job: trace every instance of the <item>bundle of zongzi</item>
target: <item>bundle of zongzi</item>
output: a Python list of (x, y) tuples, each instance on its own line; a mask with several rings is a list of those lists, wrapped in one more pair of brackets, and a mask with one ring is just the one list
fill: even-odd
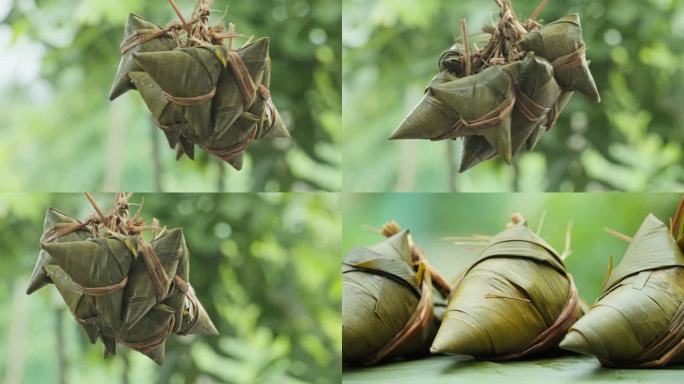
[[(163, 364), (166, 338), (171, 334), (219, 334), (189, 283), (189, 254), (182, 230), (161, 228), (156, 223), (151, 227), (147, 227), (137, 212), (132, 218), (128, 218), (128, 204), (126, 196), (118, 194), (113, 208), (106, 216), (91, 197), (87, 195), (97, 212), (82, 222), (51, 208), (47, 211), (41, 244), (42, 248), (27, 290), (28, 295), (49, 283), (54, 283), (76, 320), (83, 328), (93, 344), (100, 338), (105, 346), (105, 355), (115, 355), (117, 342), (147, 355), (159, 365)], [(153, 230), (153, 240), (147, 241), (142, 235), (142, 230)]]
[(581, 314), (578, 296), (572, 277), (565, 268), (562, 257), (553, 248), (534, 232), (530, 230), (519, 215), (514, 215), (514, 224), (490, 240), (475, 262), (460, 276), (454, 288), (437, 334), (431, 348), (431, 352), (470, 355), (480, 359), (497, 360), (514, 359), (555, 349), (567, 330)]
[(542, 27), (535, 19), (543, 7), (544, 2), (525, 23), (521, 23), (513, 12), (510, 0), (496, 1), (502, 9), (498, 26), (485, 26), (484, 31), (488, 38), (483, 48), (476, 52), (471, 52), (465, 19), (462, 24), (463, 42), (455, 45), (441, 55), (439, 62), (440, 73), (433, 79), (420, 102), (401, 123), (389, 139), (429, 139), (435, 141), (463, 138), (464, 142), (460, 171), (464, 171), (486, 160), (499, 156), (507, 163), (524, 148), (532, 150), (543, 134), (552, 128), (574, 91), (580, 91), (597, 103), (600, 98), (588, 66), (578, 15), (571, 15)]
[(428, 349), (437, 329), (438, 321), (434, 314), (433, 285), (445, 298), (449, 292), (449, 284), (428, 266), (422, 254), (413, 244), (408, 231), (401, 231), (395, 223), (388, 223), (383, 228), (383, 234), (389, 238), (385, 241), (370, 247), (361, 247), (353, 249), (345, 258), (343, 265), (343, 305), (342, 314), (343, 336), (343, 362), (348, 364), (369, 365), (399, 357), (409, 357), (428, 353)]
[(130, 15), (125, 28), (125, 39), (121, 46), (122, 57), (110, 95), (111, 101), (130, 89), (137, 89), (157, 125), (165, 134), (171, 147), (176, 149), (179, 159), (184, 153), (194, 160), (194, 146), (198, 145), (211, 154), (223, 159), (238, 170), (242, 168), (244, 151), (255, 139), (290, 136), (271, 98), (270, 91), (271, 62), (269, 55), (269, 39), (262, 38), (255, 41), (250, 37), (242, 47), (235, 49), (234, 40), (245, 36), (235, 33), (233, 24), (226, 32), (222, 26), (208, 26), (210, 0), (200, 0), (190, 20), (186, 22), (173, 1), (169, 0), (181, 20), (162, 28), (136, 15)]
[(682, 251), (682, 208), (683, 200), (675, 220), (670, 229), (653, 215), (647, 217), (630, 243), (619, 265), (610, 272), (602, 295), (582, 319), (572, 326), (560, 346), (566, 349), (597, 357), (602, 365), (611, 367), (652, 368), (684, 363), (684, 255)]

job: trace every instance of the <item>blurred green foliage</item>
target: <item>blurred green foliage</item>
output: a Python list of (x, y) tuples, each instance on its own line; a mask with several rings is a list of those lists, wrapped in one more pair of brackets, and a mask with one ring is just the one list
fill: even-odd
[[(339, 276), (340, 222), (338, 197), (330, 194), (205, 194), (198, 195), (168, 194), (137, 194), (131, 200), (132, 204), (144, 200), (143, 216), (149, 223), (154, 216), (165, 226), (183, 228), (191, 254), (191, 282), (221, 333), (219, 337), (170, 337), (167, 342), (166, 364), (160, 368), (144, 356), (121, 347), (118, 356), (102, 360), (103, 345), (90, 345), (85, 334), (71, 317), (53, 285), (27, 297), (24, 292), (38, 252), (44, 212), (50, 205), (82, 218), (93, 212), (83, 195), (63, 194), (1, 194), (0, 199), (0, 253), (4, 259), (0, 273), (0, 374), (5, 383), (56, 383), (63, 374), (69, 383), (286, 383), (339, 383), (341, 368), (341, 280)], [(95, 195), (101, 206), (106, 209), (112, 201), (113, 195)], [(58, 343), (56, 328), (59, 316), (64, 343)], [(67, 364), (57, 363), (60, 349)]]
[(605, 233), (604, 228), (608, 227), (632, 237), (648, 214), (652, 213), (666, 223), (675, 214), (681, 195), (661, 193), (560, 193), (552, 194), (530, 193), (508, 194), (436, 194), (416, 193), (411, 194), (367, 194), (347, 195), (343, 196), (343, 255), (355, 246), (374, 244), (382, 240), (378, 234), (363, 229), (364, 224), (379, 228), (385, 221), (396, 220), (403, 228), (410, 229), (415, 241), (425, 252), (428, 261), (448, 278), (453, 279), (473, 261), (479, 252), (479, 248), (452, 244), (446, 237), (479, 235), (494, 235), (504, 229), (512, 213), (519, 212), (527, 219), (529, 226), (536, 231), (544, 214), (541, 236), (560, 252), (564, 249), (566, 229), (571, 223), (571, 253), (565, 263), (575, 279), (580, 295), (587, 303), (592, 303), (602, 291), (602, 285), (608, 271), (609, 259), (613, 255), (615, 266), (620, 260), (628, 244)]
[[(263, 140), (250, 146), (245, 168), (239, 173), (202, 152), (195, 163), (186, 158), (176, 164), (174, 151), (169, 149), (161, 131), (155, 128), (138, 93), (130, 92), (111, 104), (107, 97), (119, 61), (123, 27), (129, 13), (136, 13), (162, 25), (176, 18), (167, 0), (107, 0), (0, 0), (0, 46), (4, 76), (0, 76), (0, 158), (3, 165), (0, 170), (4, 191), (65, 191), (102, 190), (112, 192), (120, 190), (151, 191), (279, 191), (340, 190), (341, 184), (339, 143), (341, 126), (340, 3), (323, 0), (304, 0), (214, 1), (212, 23), (220, 20), (226, 10), (225, 22), (234, 22), (241, 33), (271, 37), (271, 56), (274, 62), (272, 88), (273, 97), (292, 133), (292, 140)], [(193, 0), (175, 0), (188, 16), (194, 4)], [(159, 166), (155, 167), (154, 156), (159, 158)]]
[[(593, 104), (578, 94), (574, 96), (555, 128), (544, 137), (537, 149), (518, 158), (516, 168), (506, 166), (501, 160), (490, 161), (456, 177), (457, 189), (463, 191), (594, 191), (598, 190), (663, 191), (681, 190), (684, 186), (683, 160), (684, 114), (681, 107), (684, 101), (684, 0), (618, 1), (569, 0), (549, 2), (540, 17), (545, 23), (574, 12), (580, 12), (590, 65), (603, 99), (602, 104)], [(437, 58), (460, 34), (459, 21), (466, 16), (471, 33), (477, 33), (483, 25), (494, 22), (498, 17), (498, 8), (494, 1), (467, 0), (455, 1), (423, 0), (418, 3), (394, 0), (343, 0), (343, 126), (345, 132), (343, 182), (346, 191), (449, 191), (449, 174), (447, 144), (426, 141), (390, 142), (386, 140), (402, 119), (419, 100), (428, 82), (437, 71)], [(522, 19), (531, 14), (540, 0), (513, 0), (514, 9)], [(451, 158), (460, 157), (460, 143)]]

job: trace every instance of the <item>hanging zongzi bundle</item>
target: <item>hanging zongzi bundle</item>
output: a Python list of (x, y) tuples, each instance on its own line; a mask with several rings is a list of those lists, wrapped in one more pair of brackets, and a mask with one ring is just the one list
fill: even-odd
[(597, 357), (602, 365), (610, 367), (651, 368), (684, 363), (684, 255), (682, 251), (682, 212), (683, 200), (674, 223), (670, 229), (653, 215), (647, 217), (630, 243), (619, 265), (609, 273), (603, 293), (583, 318), (573, 325), (560, 345), (562, 348)]
[(459, 278), (454, 288), (437, 334), (431, 348), (432, 353), (464, 354), (487, 360), (510, 360), (555, 349), (567, 330), (580, 315), (578, 295), (572, 278), (565, 268), (562, 255), (558, 254), (551, 246), (529, 228), (519, 215), (514, 215), (514, 225), (491, 239), (475, 261)]
[(110, 96), (112, 100), (130, 89), (137, 89), (157, 125), (165, 134), (171, 147), (176, 149), (178, 159), (184, 154), (194, 160), (194, 146), (198, 145), (209, 153), (222, 159), (238, 170), (242, 169), (244, 152), (255, 139), (290, 136), (272, 100), (270, 94), (271, 64), (269, 53), (269, 38), (253, 40), (251, 36), (241, 48), (234, 48), (234, 39), (248, 37), (236, 33), (232, 24), (226, 32), (222, 26), (208, 26), (210, 0), (199, 0), (190, 21), (186, 21), (176, 7), (174, 1), (169, 1), (181, 20), (162, 28), (135, 15), (129, 16), (121, 49), (123, 54)]
[(433, 284), (445, 298), (449, 292), (449, 284), (428, 266), (421, 252), (413, 244), (408, 231), (401, 231), (395, 223), (388, 223), (383, 228), (383, 233), (389, 239), (374, 246), (354, 248), (345, 258), (343, 265), (343, 304), (342, 315), (343, 349), (343, 362), (348, 364), (369, 365), (399, 357), (409, 357), (428, 353), (428, 349), (437, 329), (438, 321), (434, 315), (433, 294)]
[(440, 73), (434, 78), (421, 101), (408, 115), (389, 139), (429, 139), (435, 141), (463, 138), (464, 143), (460, 168), (460, 173), (486, 160), (499, 156), (507, 163), (524, 148), (532, 150), (543, 134), (553, 127), (560, 113), (576, 89), (597, 102), (601, 101), (589, 69), (578, 15), (569, 16), (543, 27), (535, 19), (544, 6), (544, 1), (528, 20), (521, 24), (513, 11), (510, 0), (496, 0), (502, 10), (498, 26), (486, 26), (483, 30), (488, 37), (483, 48), (476, 52), (471, 52), (466, 22), (462, 22), (463, 42), (455, 45), (441, 55), (439, 62)]
[[(172, 333), (182, 334), (197, 333), (218, 335), (217, 330), (196, 297), (188, 281), (189, 267), (189, 253), (181, 229), (166, 230), (155, 225), (147, 227), (138, 213), (129, 219), (127, 197), (119, 193), (113, 208), (106, 216), (92, 198), (87, 195), (97, 212), (81, 222), (53, 209), (47, 211), (41, 244), (42, 248), (27, 290), (29, 294), (49, 283), (54, 283), (75, 319), (84, 329), (92, 343), (102, 338), (106, 355), (115, 355), (117, 343), (121, 343), (148, 356), (159, 365), (163, 365), (165, 340)], [(141, 233), (149, 229), (153, 231), (153, 240), (147, 241)]]

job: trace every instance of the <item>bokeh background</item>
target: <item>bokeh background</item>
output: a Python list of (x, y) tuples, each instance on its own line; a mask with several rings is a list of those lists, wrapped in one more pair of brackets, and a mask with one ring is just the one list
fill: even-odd
[(410, 229), (416, 244), (424, 250), (428, 261), (450, 280), (474, 261), (481, 249), (473, 246), (455, 245), (445, 237), (480, 235), (495, 235), (505, 228), (513, 213), (520, 212), (527, 220), (530, 227), (536, 231), (544, 215), (541, 236), (560, 252), (564, 249), (566, 229), (571, 222), (571, 254), (565, 261), (576, 282), (581, 297), (590, 304), (601, 294), (603, 282), (608, 272), (609, 259), (612, 255), (616, 266), (628, 246), (625, 242), (609, 235), (603, 229), (607, 227), (632, 237), (648, 214), (652, 213), (665, 223), (674, 215), (682, 195), (662, 193), (558, 193), (552, 194), (530, 193), (508, 194), (416, 194), (367, 194), (347, 195), (343, 196), (343, 253), (347, 254), (353, 247), (374, 244), (383, 240), (380, 235), (362, 228), (367, 225), (378, 229), (385, 221), (396, 220), (403, 228)]
[[(121, 346), (116, 358), (102, 359), (102, 344), (90, 345), (85, 334), (73, 319), (54, 286), (50, 285), (28, 297), (24, 292), (38, 254), (44, 211), (52, 206), (82, 219), (93, 211), (83, 194), (0, 194), (0, 331), (0, 380), (7, 384), (32, 383), (265, 383), (290, 384), (309, 383), (332, 384), (340, 382), (341, 366), (341, 306), (339, 197), (328, 194), (208, 194), (204, 195), (136, 194), (130, 201), (135, 204), (144, 199), (143, 216), (149, 223), (154, 216), (165, 226), (183, 228), (190, 252), (190, 281), (221, 334), (219, 337), (172, 336), (167, 340), (166, 364), (160, 368), (145, 356)], [(114, 195), (94, 195), (103, 209), (109, 208)]]
[[(545, 23), (574, 12), (580, 13), (590, 66), (603, 100), (601, 104), (593, 104), (581, 95), (575, 95), (553, 130), (545, 136), (535, 151), (518, 157), (515, 167), (507, 167), (501, 160), (489, 161), (449, 180), (460, 160), (461, 142), (455, 142), (449, 154), (447, 144), (424, 141), (386, 141), (388, 136), (420, 99), (427, 84), (437, 71), (437, 58), (460, 34), (460, 19), (466, 16), (471, 33), (478, 33), (481, 27), (498, 19), (498, 7), (493, 0), (423, 0), (416, 2), (393, 0), (343, 0), (343, 71), (344, 187), (346, 191), (549, 191), (595, 191), (599, 190), (664, 191), (682, 190), (684, 186), (683, 154), (684, 130), (684, 9), (683, 0), (603, 1), (587, 0), (550, 1), (540, 17)], [(513, 7), (521, 18), (527, 18), (541, 0), (513, 0)]]
[[(163, 26), (177, 18), (167, 0), (0, 0), (0, 160), (4, 165), (0, 170), (4, 191), (79, 192), (85, 190), (120, 191), (282, 191), (339, 190), (341, 186), (340, 160), (341, 10), (339, 2), (322, 0), (301, 0), (213, 1), (212, 23), (218, 22), (227, 10), (226, 22), (233, 22), (243, 34), (271, 37), (271, 56), (273, 60), (272, 94), (292, 134), (292, 139), (262, 140), (250, 146), (244, 169), (240, 173), (200, 151), (196, 162), (185, 158), (177, 163), (161, 131), (154, 126), (137, 92), (130, 92), (111, 103), (107, 97), (120, 57), (119, 47), (128, 13), (137, 13)], [(195, 2), (191, 0), (175, 0), (185, 15), (189, 15)]]

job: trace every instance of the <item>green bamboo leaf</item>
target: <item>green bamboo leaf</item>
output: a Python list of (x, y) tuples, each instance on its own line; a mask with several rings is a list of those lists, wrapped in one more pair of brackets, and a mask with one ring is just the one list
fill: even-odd
[(521, 222), (494, 237), (458, 281), (451, 295), (447, 309), (431, 349), (432, 353), (466, 354), (484, 359), (507, 360), (556, 349), (557, 344), (571, 324), (580, 314), (577, 295), (571, 277), (567, 272), (559, 255), (552, 247)]
[[(55, 264), (54, 260), (46, 250), (41, 249), (35, 267), (29, 280), (29, 284), (26, 293), (30, 294), (50, 283), (51, 281), (44, 267), (50, 265)], [(51, 208), (46, 211), (43, 229), (44, 233), (41, 238), (41, 243), (45, 242), (54, 232), (57, 228), (67, 225), (79, 223), (76, 220), (57, 210)], [(92, 237), (86, 230), (78, 230), (56, 238), (52, 241), (57, 242), (66, 242), (82, 240)]]
[[(374, 356), (402, 331), (418, 308), (423, 292), (418, 286), (416, 275), (412, 265), (408, 231), (403, 231), (374, 246), (354, 249), (345, 257), (343, 273), (343, 305), (342, 312), (343, 362), (351, 364), (366, 364), (373, 363)], [(426, 354), (436, 330), (436, 319), (428, 318), (426, 324), (416, 337), (401, 344), (382, 360), (389, 360), (401, 356), (411, 356)]]
[[(135, 89), (135, 85), (129, 76), (130, 72), (140, 71), (140, 67), (136, 62), (133, 57), (136, 53), (145, 52), (167, 51), (177, 47), (174, 39), (168, 34), (164, 34), (135, 46), (123, 53), (109, 96), (110, 100), (114, 100), (121, 95), (131, 89)], [(153, 31), (161, 30), (161, 28), (155, 24), (148, 21), (141, 17), (134, 14), (130, 14), (127, 20), (124, 31), (124, 42), (139, 35)]]
[(684, 322), (684, 284), (684, 255), (666, 225), (650, 214), (638, 230), (619, 265), (613, 270), (607, 281), (605, 291), (584, 317), (571, 328), (560, 347), (596, 357), (604, 366), (640, 367), (649, 368), (684, 362), (684, 355), (680, 346), (683, 335), (682, 326)]
[[(585, 46), (582, 36), (582, 30), (579, 14), (572, 14), (548, 24), (539, 30), (531, 31), (524, 36), (519, 43), (520, 47), (527, 51), (532, 51), (554, 63), (556, 78), (565, 91), (579, 91), (595, 102), (600, 102), (600, 97), (594, 80), (589, 68), (584, 52)], [(566, 64), (566, 57), (572, 63)]]

